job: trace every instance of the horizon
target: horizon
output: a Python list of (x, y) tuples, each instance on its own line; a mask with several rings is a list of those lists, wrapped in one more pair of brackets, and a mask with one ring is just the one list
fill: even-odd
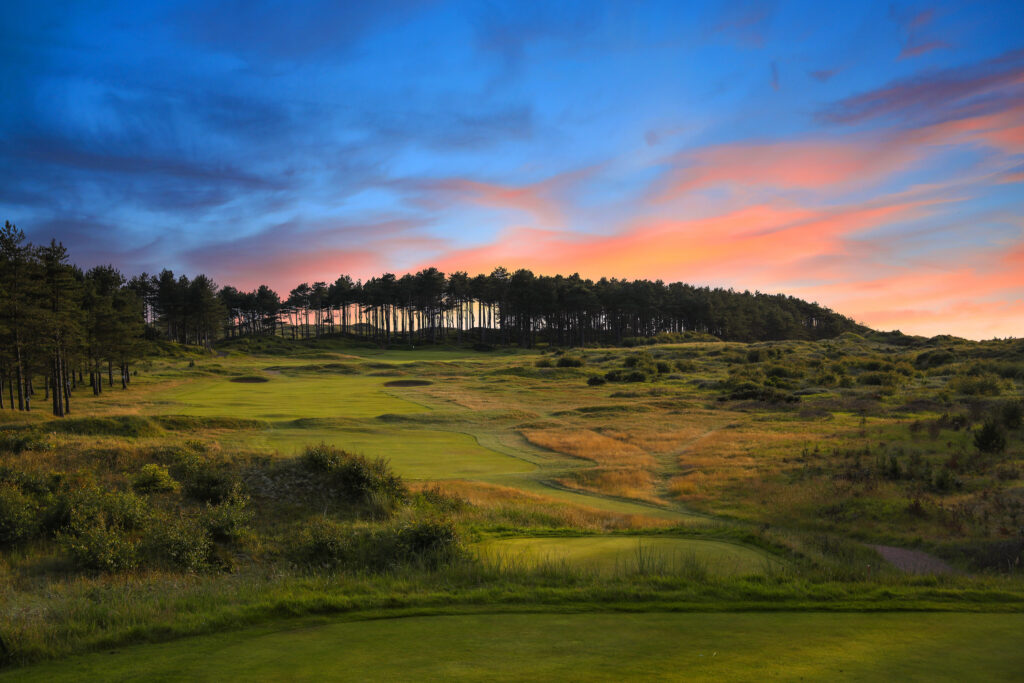
[(37, 243), (60, 239), (80, 266), (112, 263), (128, 275), (167, 268), (248, 290), (265, 283), (283, 295), (300, 283), (413, 272), (426, 267), (486, 274), (498, 266), (552, 275), (681, 281), (692, 285), (786, 294), (817, 303), (876, 329), (970, 338), (1019, 337), (1024, 324), (1024, 84), (1024, 5), (1018, 2), (814, 5), (810, 3), (592, 4), (389, 2), (361, 5), (254, 3), (107, 3), (67, 8), (16, 2), (0, 7), (0, 64), (8, 106), (0, 117), (0, 213)]

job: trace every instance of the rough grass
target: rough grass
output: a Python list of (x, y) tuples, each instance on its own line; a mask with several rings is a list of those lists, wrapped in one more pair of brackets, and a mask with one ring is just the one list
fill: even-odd
[(604, 573), (658, 573), (690, 575), (695, 577), (761, 574), (783, 568), (783, 563), (776, 558), (749, 547), (721, 541), (659, 536), (598, 536), (525, 538), (508, 538), (489, 540), (478, 545), (478, 552), (485, 562), (520, 563), (530, 566), (557, 564)]

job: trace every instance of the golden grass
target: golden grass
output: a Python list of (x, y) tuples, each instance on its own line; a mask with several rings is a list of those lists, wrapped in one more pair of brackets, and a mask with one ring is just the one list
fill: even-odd
[[(465, 480), (447, 480), (434, 484), (420, 484), (412, 486), (413, 490), (436, 487), (446, 494), (460, 498), (472, 506), (491, 513), (495, 516), (524, 520), (535, 518), (556, 522), (560, 526), (593, 530), (636, 529), (673, 526), (675, 521), (642, 515), (616, 513), (583, 506), (573, 505), (553, 497), (548, 497), (505, 486)], [(466, 516), (474, 515), (471, 510)]]
[(655, 494), (653, 490), (657, 480), (650, 472), (640, 469), (620, 469), (595, 468), (573, 472), (570, 476), (557, 480), (560, 484), (574, 488), (578, 488), (623, 498), (633, 498), (658, 503), (664, 503)]
[(557, 429), (520, 429), (522, 435), (532, 444), (574, 457), (590, 460), (603, 465), (651, 468), (657, 467), (653, 457), (636, 446), (586, 429), (575, 429), (559, 428)]

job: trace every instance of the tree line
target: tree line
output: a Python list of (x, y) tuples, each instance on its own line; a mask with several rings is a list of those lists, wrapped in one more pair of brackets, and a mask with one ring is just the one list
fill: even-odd
[[(470, 337), (475, 341), (532, 346), (540, 340), (559, 345), (578, 346), (594, 343), (622, 343), (626, 339), (668, 334), (700, 333), (731, 341), (832, 338), (846, 331), (863, 332), (866, 328), (826, 308), (790, 296), (744, 292), (646, 280), (585, 279), (578, 276), (538, 276), (523, 268), (512, 273), (500, 267), (486, 275), (471, 276), (461, 270), (447, 275), (432, 267), (398, 277), (390, 272), (363, 282), (343, 275), (333, 282), (301, 283), (283, 299), (265, 284), (249, 293), (225, 286), (218, 295), (226, 313), (225, 336), (276, 335), (305, 338), (341, 332), (385, 343), (412, 344)], [(163, 310), (157, 298), (152, 299), (157, 310)]]
[(867, 329), (829, 309), (790, 296), (743, 292), (659, 281), (536, 275), (525, 268), (510, 272), (502, 267), (474, 277), (462, 271), (446, 274), (433, 267), (399, 276), (389, 272), (362, 282), (343, 274), (333, 282), (300, 283), (283, 298), (266, 284), (247, 292), (231, 286), (220, 287), (204, 274), (191, 278), (166, 269), (155, 275), (144, 273), (127, 279), (110, 265), (83, 271), (69, 262), (66, 249), (55, 241), (40, 247), (26, 242), (24, 233), (7, 222), (0, 237), (0, 395), (6, 387), (8, 406), (28, 410), (41, 389), (56, 415), (68, 414), (72, 390), (87, 380), (94, 394), (101, 393), (105, 368), (109, 387), (113, 386), (115, 366), (125, 388), (130, 381), (129, 362), (141, 352), (146, 338), (208, 346), (221, 337), (275, 335), (299, 339), (339, 333), (368, 339), (381, 344), (417, 344), (449, 341), (532, 346), (541, 341), (558, 345), (617, 344), (661, 334), (705, 334), (729, 341), (826, 338)]
[(24, 234), (8, 221), (0, 231), (0, 396), (0, 407), (28, 411), (41, 392), (57, 417), (70, 413), (73, 390), (85, 384), (97, 395), (103, 391), (104, 374), (109, 387), (114, 386), (115, 367), (123, 389), (130, 383), (130, 361), (140, 353), (143, 333), (143, 316), (140, 301), (121, 274), (111, 266), (100, 266), (84, 271), (70, 263), (65, 247), (53, 240), (47, 246), (35, 246), (26, 242)]

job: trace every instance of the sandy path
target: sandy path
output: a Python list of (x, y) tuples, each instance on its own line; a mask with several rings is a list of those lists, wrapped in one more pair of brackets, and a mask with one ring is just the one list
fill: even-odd
[(916, 574), (949, 574), (957, 572), (953, 567), (941, 559), (920, 551), (884, 545), (871, 545), (886, 561), (905, 572)]

